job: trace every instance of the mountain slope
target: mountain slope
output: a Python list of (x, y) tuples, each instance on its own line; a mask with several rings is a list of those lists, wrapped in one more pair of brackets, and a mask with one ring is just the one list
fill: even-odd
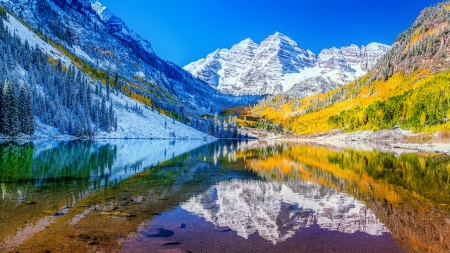
[[(373, 71), (349, 84), (324, 94), (309, 97), (302, 99), (288, 99), (280, 97), (264, 101), (253, 108), (253, 116), (264, 117), (275, 123), (283, 123), (288, 129), (303, 133), (325, 132), (333, 129), (354, 130), (372, 130), (387, 129), (399, 126), (419, 132), (431, 132), (442, 131), (450, 129), (450, 85), (450, 60), (447, 56), (450, 51), (450, 25), (449, 21), (450, 1), (446, 1), (423, 10), (410, 28), (400, 34), (392, 47), (380, 61), (374, 66)], [(281, 107), (283, 111), (277, 109)]]
[[(149, 112), (147, 119), (143, 119), (141, 124), (122, 126), (127, 120), (118, 118), (119, 128), (136, 127), (129, 136), (127, 129), (117, 136), (145, 137), (136, 134), (142, 133), (148, 137), (159, 137), (154, 132), (166, 132), (161, 137), (173, 137), (178, 128), (169, 131), (165, 121), (176, 120), (211, 133), (211, 122), (201, 119), (200, 115), (218, 113), (224, 105), (234, 105), (254, 103), (259, 97), (236, 97), (222, 94), (205, 83), (195, 78), (174, 64), (158, 57), (154, 52), (150, 43), (128, 28), (125, 23), (98, 2), (93, 3), (87, 0), (0, 0), (0, 6), (4, 6), (12, 16), (5, 23), (11, 33), (33, 48), (37, 46), (50, 57), (51, 62), (61, 64), (61, 68), (76, 68), (85, 73), (93, 91), (100, 83), (101, 91), (112, 90), (111, 99), (120, 99), (109, 103), (109, 94), (106, 105), (115, 105), (113, 111), (123, 108), (136, 114), (138, 118)], [(17, 82), (22, 81), (28, 84), (26, 71), (20, 76), (14, 77)], [(153, 111), (165, 114), (170, 120), (153, 116)], [(174, 136), (190, 136), (182, 131)], [(37, 117), (37, 123), (50, 124)], [(71, 131), (67, 132), (64, 127), (60, 134), (72, 134)], [(83, 123), (83, 125), (96, 124), (92, 121)], [(151, 118), (160, 119), (152, 123)]]
[[(19, 43), (3, 34), (4, 30), (0, 29), (1, 36), (6, 36), (8, 43), (0, 39), (0, 49), (9, 50), (9, 43), (13, 43), (14, 50), (21, 53), (26, 60), (22, 59), (13, 64), (6, 61), (8, 66), (2, 66), (0, 72), (1, 86), (0, 103), (1, 107), (0, 138), (2, 134), (11, 135), (18, 134), (13, 131), (7, 132), (4, 128), (4, 120), (13, 118), (11, 114), (3, 114), (8, 105), (3, 92), (7, 89), (17, 93), (18, 85), (13, 85), (22, 83), (26, 90), (31, 95), (36, 130), (32, 136), (38, 138), (56, 137), (63, 135), (71, 135), (88, 137), (121, 138), (189, 138), (200, 139), (209, 138), (207, 134), (203, 133), (141, 105), (137, 105), (135, 101), (114, 90), (109, 93), (110, 99), (106, 99), (108, 93), (107, 88), (97, 84), (91, 86), (83, 82), (80, 88), (72, 82), (84, 79), (80, 71), (75, 75), (79, 76), (72, 81), (70, 72), (73, 66), (71, 59), (61, 53), (50, 44), (44, 41), (11, 15), (7, 15), (6, 20), (1, 19), (5, 28), (16, 32), (17, 40), (25, 44)], [(71, 96), (65, 95), (71, 92), (69, 87), (66, 93), (59, 91), (57, 95), (63, 95), (60, 99), (56, 98), (53, 90), (48, 86), (49, 81), (53, 85), (58, 82), (58, 89), (67, 82), (68, 86), (72, 86), (72, 92), (78, 93), (77, 97), (82, 96), (86, 98), (86, 104), (74, 101), (70, 102)], [(102, 127), (100, 120), (102, 113), (99, 105), (105, 100), (105, 106), (113, 108), (113, 117), (116, 121), (117, 127), (113, 130), (113, 122), (107, 129)], [(69, 68), (68, 76), (63, 75), (53, 63), (47, 61), (47, 57), (52, 57)], [(10, 54), (4, 53), (1, 57), (9, 57), (15, 61)], [(89, 90), (84, 94), (81, 87)], [(39, 51), (48, 52), (47, 56), (43, 54)], [(37, 70), (42, 68), (41, 64), (45, 65), (43, 70)], [(74, 106), (67, 105), (72, 102)], [(40, 63), (42, 58), (45, 63)], [(64, 80), (61, 86), (60, 80)], [(87, 117), (89, 122), (85, 123)], [(3, 80), (7, 80), (4, 85)]]
[(426, 8), (422, 11), (411, 26), (406, 30), (399, 34), (392, 46), (392, 49), (380, 61), (375, 70), (374, 78), (378, 79), (382, 78), (386, 80), (394, 74), (398, 72), (402, 72), (408, 74), (425, 69), (430, 69), (432, 73), (437, 73), (444, 70), (447, 70), (450, 64), (450, 49), (449, 45), (450, 33), (450, 20), (449, 16), (450, 6), (450, 1), (445, 1), (434, 6)]
[(352, 81), (366, 73), (388, 49), (386, 45), (375, 43), (360, 47), (353, 45), (348, 47), (325, 49), (317, 56), (310, 51), (302, 48), (290, 38), (277, 32), (267, 38), (259, 45), (250, 39), (246, 39), (235, 45), (230, 49), (219, 49), (204, 58), (186, 65), (184, 69), (224, 93), (241, 95), (246, 94), (280, 94), (285, 93), (300, 96), (312, 95), (330, 90)]
[(145, 96), (166, 109), (170, 109), (168, 103), (181, 105), (195, 114), (200, 114), (221, 110), (221, 102), (226, 104), (243, 99), (224, 96), (204, 83), (196, 79), (176, 65), (160, 58), (154, 53), (151, 44), (127, 27), (125, 23), (97, 1), (93, 3), (89, 0), (21, 0), (15, 1), (1, 0), (3, 5), (22, 15), (23, 19), (34, 28), (64, 47), (72, 54), (80, 58), (93, 67), (112, 74), (118, 72), (124, 86), (129, 86), (131, 92)]

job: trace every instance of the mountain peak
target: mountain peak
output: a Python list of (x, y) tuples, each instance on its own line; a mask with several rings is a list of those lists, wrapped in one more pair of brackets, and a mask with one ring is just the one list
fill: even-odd
[(100, 20), (106, 25), (108, 33), (114, 34), (117, 37), (131, 44), (135, 44), (136, 45), (148, 53), (152, 54), (154, 53), (153, 49), (151, 45), (148, 41), (144, 39), (138, 34), (132, 30), (128, 28), (124, 21), (118, 17), (99, 1), (95, 1), (97, 2), (91, 3), (91, 7), (96, 13)]
[(240, 42), (239, 43), (232, 46), (231, 50), (235, 49), (236, 47), (245, 48), (255, 49), (259, 47), (259, 45), (251, 39), (250, 38), (246, 38), (248, 39), (245, 39)]
[(238, 43), (239, 44), (258, 44), (255, 42), (250, 38), (247, 38)]
[(275, 33), (270, 36), (272, 36), (276, 37), (285, 36), (285, 35), (277, 31)]
[(373, 49), (384, 48), (389, 48), (389, 46), (387, 46), (387, 45), (376, 42), (372, 42), (368, 44), (364, 47)]
[(237, 95), (250, 94), (258, 95), (286, 93), (300, 95), (321, 93), (345, 84), (366, 73), (390, 47), (379, 43), (372, 43), (365, 47), (360, 47), (353, 44), (347, 47), (324, 49), (317, 57), (312, 51), (301, 48), (294, 40), (279, 32), (275, 32), (262, 41), (259, 45), (249, 38), (234, 45), (230, 50), (224, 49), (219, 53), (208, 55), (207, 59), (201, 59), (185, 66), (184, 69), (224, 93), (229, 93)]
[(251, 38), (247, 38), (238, 43), (239, 44), (248, 44), (255, 43)]
[(104, 6), (101, 2), (97, 0), (96, 2), (91, 4), (92, 9), (95, 11), (102, 21), (106, 22), (108, 20), (113, 16), (114, 16), (113, 13), (108, 10), (106, 6)]
[(278, 32), (276, 32), (268, 37), (266, 40), (275, 39), (279, 39), (281, 41), (286, 41), (288, 42), (297, 44), (294, 40), (287, 36), (277, 31)]
[(287, 36), (277, 31), (271, 36), (283, 38), (281, 37), (287, 37)]

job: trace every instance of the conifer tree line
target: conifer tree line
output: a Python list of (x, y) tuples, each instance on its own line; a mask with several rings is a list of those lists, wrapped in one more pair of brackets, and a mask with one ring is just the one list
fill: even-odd
[(232, 117), (231, 115), (227, 118), (219, 117), (216, 112), (213, 118), (209, 117), (196, 117), (192, 118), (188, 125), (198, 130), (219, 138), (245, 138), (238, 132), (237, 121), (237, 117)]
[(91, 137), (101, 130), (109, 132), (117, 130), (117, 120), (109, 92), (98, 92), (98, 96), (93, 94), (91, 87), (83, 73), (72, 66), (67, 67), (60, 62), (54, 60), (37, 48), (31, 48), (27, 42), (23, 43), (18, 37), (13, 35), (7, 30), (2, 22), (0, 26), (0, 134), (7, 136), (15, 136), (21, 133), (30, 135), (34, 133), (36, 123), (40, 122), (57, 128), (61, 134), (67, 134), (82, 137)]
[(16, 89), (14, 83), (9, 83), (5, 80), (4, 84), (0, 86), (0, 133), (10, 136), (14, 136), (19, 133), (30, 134), (34, 133), (34, 117), (32, 111), (32, 103), (30, 94), (23, 84), (21, 85), (19, 90)]

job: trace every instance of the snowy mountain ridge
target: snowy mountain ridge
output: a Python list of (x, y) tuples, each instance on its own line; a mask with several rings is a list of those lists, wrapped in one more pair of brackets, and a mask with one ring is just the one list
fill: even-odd
[(323, 92), (333, 89), (352, 81), (365, 74), (375, 65), (377, 61), (390, 47), (386, 45), (374, 42), (367, 45), (359, 47), (353, 44), (347, 47), (324, 49), (317, 56), (309, 50), (305, 50), (289, 37), (277, 32), (265, 39), (259, 45), (250, 39), (246, 39), (234, 45), (229, 49), (218, 49), (204, 58), (186, 65), (184, 69), (188, 71), (194, 76), (204, 81), (224, 93), (239, 95), (250, 94), (254, 95), (277, 94), (287, 93), (299, 96), (305, 96)]

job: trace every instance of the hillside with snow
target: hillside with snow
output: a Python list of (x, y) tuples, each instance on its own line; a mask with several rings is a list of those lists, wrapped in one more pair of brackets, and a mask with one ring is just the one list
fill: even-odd
[[(149, 108), (118, 92), (112, 92), (110, 96), (118, 123), (118, 127), (116, 131), (109, 132), (99, 129), (95, 137), (98, 138), (159, 138), (182, 139), (199, 139), (212, 138), (210, 135), (203, 133)], [(47, 42), (43, 40), (15, 18), (9, 14), (7, 20), (3, 20), (4, 27), (18, 37), (24, 43), (26, 42), (32, 48), (38, 48), (50, 56), (58, 60), (63, 64), (67, 66), (73, 66), (71, 59), (60, 52)], [(54, 126), (50, 126), (43, 123), (39, 117), (35, 117), (36, 128), (32, 137), (37, 138), (61, 138), (59, 137), (72, 138), (69, 134), (62, 133)], [(14, 75), (19, 77), (20, 82), (28, 82), (30, 74), (23, 70), (17, 71)], [(140, 113), (131, 110), (131, 106), (140, 104)], [(101, 87), (105, 95), (106, 93), (106, 87)], [(101, 99), (94, 95), (93, 98)], [(91, 84), (93, 90), (95, 86)]]
[[(222, 94), (199, 79), (193, 78), (190, 74), (174, 64), (158, 57), (153, 50), (151, 44), (129, 28), (120, 18), (116, 16), (98, 1), (82, 0), (16, 0), (0, 0), (0, 7), (5, 9), (7, 14), (2, 19), (5, 28), (12, 38), (21, 40), (12, 42), (6, 36), (1, 46), (14, 58), (8, 69), (0, 70), (0, 78), (9, 85), (0, 85), (1, 89), (9, 89), (10, 94), (5, 101), (13, 101), (10, 109), (0, 110), (0, 114), (8, 115), (9, 122), (0, 123), (0, 137), (19, 135), (25, 131), (19, 130), (15, 123), (17, 115), (9, 116), (14, 110), (22, 86), (32, 102), (35, 125), (34, 137), (61, 137), (80, 136), (100, 138), (188, 138), (203, 139), (220, 133), (222, 137), (228, 133), (236, 136), (235, 129), (219, 129), (213, 119), (204, 119), (201, 115), (208, 114), (213, 115), (221, 110), (223, 103), (232, 106), (257, 102), (258, 97), (238, 97)], [(41, 62), (35, 64), (28, 55), (39, 54)], [(17, 59), (16, 49), (26, 55), (25, 59)], [(73, 83), (72, 87), (65, 86), (65, 82)], [(53, 81), (57, 86), (51, 86)], [(51, 70), (52, 63), (55, 71)]]
[(309, 50), (305, 50), (289, 37), (277, 32), (258, 44), (250, 39), (246, 39), (228, 49), (218, 49), (204, 58), (186, 65), (184, 69), (188, 71), (194, 76), (204, 81), (224, 93), (239, 95), (250, 94), (257, 95), (274, 94), (291, 94), (299, 97), (325, 92), (346, 84), (367, 73), (376, 63), (379, 58), (385, 54), (390, 47), (379, 43), (371, 43), (365, 46), (351, 45), (347, 47), (324, 49), (317, 56)]

